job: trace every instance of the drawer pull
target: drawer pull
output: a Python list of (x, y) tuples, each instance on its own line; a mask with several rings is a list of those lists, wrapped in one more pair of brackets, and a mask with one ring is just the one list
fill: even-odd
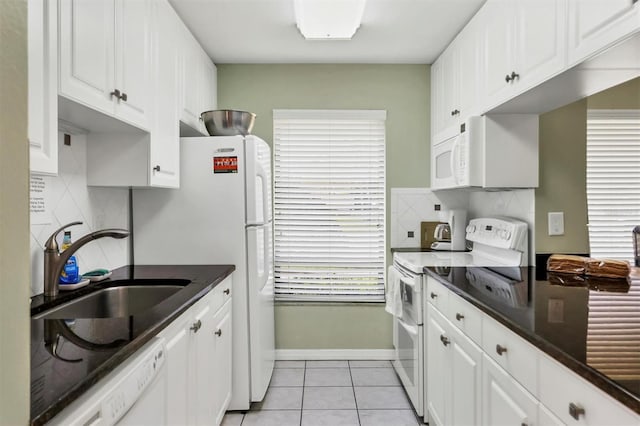
[(573, 403), (569, 403), (569, 413), (574, 419), (579, 420), (580, 415), (584, 415), (586, 410), (582, 407)]
[(498, 344), (496, 346), (496, 351), (498, 354), (498, 355), (502, 356), (503, 353), (507, 352), (507, 348), (502, 346)]
[(431, 299), (435, 299), (439, 296), (436, 293), (432, 292), (430, 294)]
[(456, 313), (456, 317), (455, 315), (457, 321), (462, 321), (460, 320), (464, 319), (464, 315), (460, 314), (461, 313)]
[(229, 295), (230, 293), (230, 289), (225, 289), (223, 292), (224, 294)]
[(193, 323), (193, 325), (189, 328), (195, 333), (197, 333), (198, 332), (202, 325), (201, 320), (196, 321), (198, 322)]
[(440, 335), (440, 339), (443, 344), (445, 347), (450, 344), (450, 340), (445, 336), (444, 335)]
[(219, 329), (215, 332), (213, 333), (215, 334), (219, 337), (221, 336), (222, 332), (222, 331), (223, 330)]

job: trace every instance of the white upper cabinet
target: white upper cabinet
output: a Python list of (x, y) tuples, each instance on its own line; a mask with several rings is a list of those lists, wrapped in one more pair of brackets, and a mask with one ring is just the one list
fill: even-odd
[(30, 170), (34, 173), (56, 175), (58, 171), (58, 124), (57, 93), (57, 2), (48, 0), (28, 0), (28, 141), (30, 148)]
[(82, 105), (119, 119), (144, 130), (149, 129), (150, 81), (150, 2), (146, 0), (136, 1), (114, 0), (60, 0), (60, 28), (59, 57), (60, 61), (59, 94)]
[(215, 66), (211, 60), (187, 28), (183, 25), (181, 38), (182, 46), (179, 60), (180, 64), (179, 79), (180, 77), (179, 113), (181, 124), (181, 136), (209, 136), (200, 117), (201, 113), (216, 108), (217, 101), (216, 80), (217, 76)]
[(566, 65), (566, 0), (488, 0), (481, 12), (483, 24), (485, 53), (485, 87), (483, 101), (486, 111), (541, 83), (552, 76), (564, 70)]
[[(150, 82), (151, 68), (150, 27), (150, 7), (147, 1), (116, 0), (116, 60), (115, 87), (122, 92), (121, 101), (117, 103), (117, 114), (124, 119), (133, 123), (137, 123), (142, 127), (148, 127), (151, 87)], [(166, 31), (160, 26), (157, 31)]]
[(153, 33), (154, 37), (153, 65), (154, 73), (153, 98), (155, 106), (152, 125), (149, 158), (149, 185), (154, 186), (178, 188), (180, 175), (179, 120), (176, 105), (178, 101), (178, 57), (180, 22), (178, 16), (170, 5), (164, 1), (154, 3), (155, 24)]
[(636, 0), (569, 0), (568, 42), (569, 46), (568, 55), (569, 66), (575, 65), (609, 47), (624, 38), (640, 31), (640, 2)]
[(436, 144), (453, 136), (459, 132), (459, 125), (471, 115), (478, 115), (479, 90), (482, 79), (481, 57), (483, 53), (481, 41), (478, 31), (477, 18), (475, 17), (441, 55), (432, 67), (432, 144)]

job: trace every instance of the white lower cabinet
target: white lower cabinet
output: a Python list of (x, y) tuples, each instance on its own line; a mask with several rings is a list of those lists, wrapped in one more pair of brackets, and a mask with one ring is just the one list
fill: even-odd
[(427, 336), (426, 343), (428, 351), (427, 360), (427, 407), (432, 425), (479, 425), (481, 409), (481, 376), (482, 350), (451, 324), (429, 303), (427, 310)]
[(166, 407), (168, 425), (203, 425), (220, 424), (230, 401), (231, 391), (231, 348), (231, 298), (223, 291), (231, 289), (231, 277), (227, 279), (199, 301), (163, 331), (162, 335), (167, 341), (166, 350), (168, 402)]
[(483, 361), (483, 419), (482, 424), (486, 426), (530, 426), (537, 425), (537, 400), (512, 377), (489, 357), (485, 355)]
[(468, 426), (473, 425), (496, 426), (557, 426), (561, 425), (622, 426), (640, 425), (640, 416), (534, 346), (449, 290), (430, 276), (427, 283), (425, 322), (425, 349), (426, 367), (425, 418), (434, 426)]

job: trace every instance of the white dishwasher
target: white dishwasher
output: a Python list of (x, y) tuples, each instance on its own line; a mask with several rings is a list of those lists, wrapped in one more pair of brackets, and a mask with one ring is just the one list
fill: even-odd
[(165, 409), (167, 398), (165, 360), (165, 342), (163, 338), (156, 337), (137, 353), (120, 365), (117, 369), (53, 418), (48, 424), (52, 425), (87, 426), (109, 426), (114, 425), (157, 426), (166, 425), (167, 421)]

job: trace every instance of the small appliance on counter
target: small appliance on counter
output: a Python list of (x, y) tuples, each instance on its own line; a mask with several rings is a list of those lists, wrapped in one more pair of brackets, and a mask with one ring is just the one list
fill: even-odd
[(462, 209), (452, 209), (441, 213), (441, 219), (444, 223), (437, 225), (434, 232), (434, 236), (436, 240), (431, 246), (431, 250), (444, 251), (463, 251), (466, 249), (465, 234), (467, 211)]

